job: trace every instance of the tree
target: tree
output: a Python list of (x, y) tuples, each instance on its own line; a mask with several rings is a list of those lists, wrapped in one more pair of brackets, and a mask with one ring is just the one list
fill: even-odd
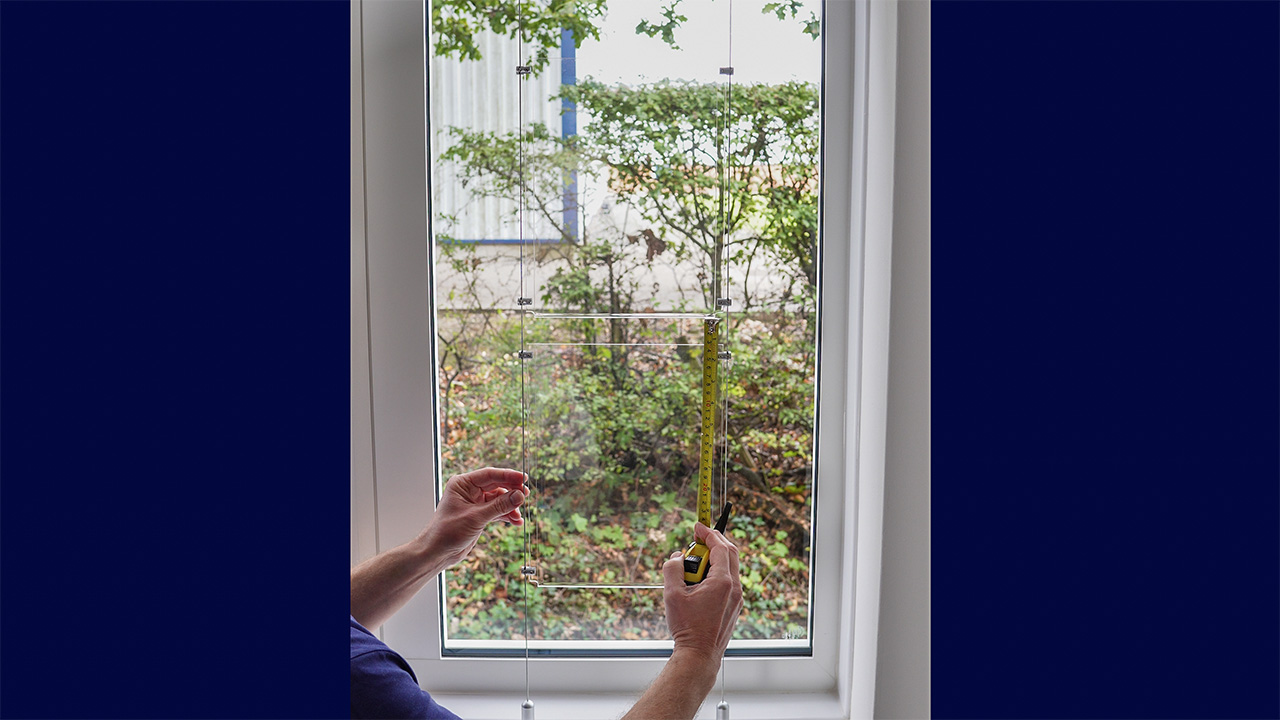
[[(754, 299), (743, 292), (744, 309), (772, 314), (769, 330), (760, 332), (752, 347), (734, 351), (755, 374), (734, 403), (752, 411), (740, 415), (732, 470), (744, 478), (776, 522), (786, 522), (797, 553), (802, 552), (808, 528), (795, 498), (804, 499), (812, 424), (812, 344), (791, 343), (791, 338), (812, 337), (815, 293), (818, 171), (818, 89), (807, 83), (739, 86), (728, 99), (723, 86), (667, 82), (631, 88), (608, 86), (588, 80), (565, 91), (591, 119), (577, 137), (563, 138), (536, 124), (519, 133), (495, 134), (452, 129), (454, 143), (442, 158), (460, 164), (458, 176), (475, 194), (520, 202), (571, 240), (561, 223), (563, 173), (570, 171), (605, 176), (610, 191), (641, 214), (647, 226), (625, 238), (585, 236), (562, 244), (555, 271), (542, 288), (544, 303), (554, 310), (602, 313), (631, 312), (636, 288), (630, 271), (654, 259), (629, 243), (643, 236), (648, 251), (671, 253), (703, 268), (697, 291), (709, 309), (724, 290), (716, 268), (729, 259), (740, 269), (764, 262), (766, 272), (786, 277), (782, 296)], [(645, 419), (627, 430), (626, 443), (612, 438), (617, 428), (607, 427), (594, 448), (615, 448), (618, 472), (659, 465), (652, 460), (662, 444), (640, 428), (667, 427), (673, 411), (637, 413), (650, 393), (630, 394), (638, 388), (628, 348), (618, 347), (608, 367), (610, 391), (599, 397), (625, 398), (626, 415)], [(630, 324), (610, 321), (608, 343), (625, 345)], [(582, 322), (581, 341), (595, 344), (597, 324)], [(664, 460), (660, 465), (677, 473), (688, 466)], [(640, 456), (619, 448), (646, 448)], [(598, 398), (590, 392), (575, 402)]]
[[(560, 47), (562, 29), (570, 31), (576, 48), (587, 38), (599, 39), (599, 23), (607, 12), (607, 0), (546, 0), (545, 4), (534, 0), (434, 0), (431, 4), (431, 26), (437, 56), (480, 61), (481, 55), (475, 36), (486, 30), (532, 44), (533, 54), (526, 61), (536, 75), (548, 66), (551, 51)], [(671, 0), (659, 10), (664, 21), (641, 20), (635, 33), (660, 38), (665, 44), (678, 49), (674, 33), (688, 19), (677, 12), (682, 0)], [(802, 7), (801, 0), (764, 3), (761, 13), (776, 15), (777, 19), (797, 18)], [(820, 32), (820, 22), (812, 10), (807, 20), (802, 20), (803, 31), (816, 39)]]
[[(776, 85), (738, 85), (729, 93), (725, 85), (664, 82), (632, 88), (607, 86), (589, 79), (562, 92), (592, 119), (583, 130), (582, 141), (610, 171), (610, 186), (620, 200), (637, 208), (659, 237), (674, 243), (677, 254), (692, 254), (707, 278), (703, 292), (709, 308), (716, 298), (726, 297), (723, 270), (727, 261), (750, 272), (751, 263), (763, 254), (773, 255), (773, 266), (802, 280), (809, 288), (817, 284), (814, 254), (817, 227), (818, 91), (813, 84), (793, 82)], [(744, 291), (743, 301), (749, 308), (752, 298)]]
[(485, 30), (533, 44), (533, 55), (525, 61), (536, 74), (549, 65), (549, 51), (560, 47), (562, 28), (572, 32), (576, 48), (587, 38), (599, 39), (598, 23), (606, 11), (607, 0), (550, 0), (545, 3), (532, 0), (434, 0), (431, 4), (431, 25), (437, 56), (473, 60), (482, 58), (475, 36)]
[[(475, 193), (522, 203), (570, 239), (560, 220), (564, 173), (606, 173), (609, 187), (619, 200), (635, 208), (648, 225), (631, 237), (644, 237), (650, 248), (668, 249), (696, 264), (704, 281), (699, 289), (708, 308), (726, 294), (724, 268), (729, 261), (749, 275), (754, 263), (767, 259), (772, 270), (781, 269), (789, 281), (784, 296), (766, 304), (780, 307), (797, 298), (806, 309), (816, 284), (815, 246), (817, 226), (818, 92), (813, 84), (737, 85), (730, 95), (722, 85), (662, 82), (633, 88), (609, 86), (590, 80), (562, 89), (562, 95), (591, 118), (578, 136), (557, 137), (539, 125), (503, 135), (452, 128), (454, 144), (441, 158), (459, 163), (463, 180)], [(743, 290), (742, 302), (749, 308), (755, 300)], [(621, 308), (615, 297), (605, 310), (616, 312)], [(612, 256), (599, 251), (597, 259), (609, 262)]]
[[(595, 238), (585, 222), (575, 233), (564, 222), (564, 179), (571, 173), (598, 174), (605, 171), (598, 158), (583, 151), (583, 143), (553, 135), (544, 125), (534, 124), (520, 132), (501, 134), (450, 128), (453, 143), (441, 156), (441, 160), (458, 163), (460, 183), (475, 195), (511, 201), (557, 233), (563, 242), (553, 252), (556, 268), (542, 288), (526, 288), (526, 292), (541, 292), (545, 306), (585, 313), (631, 313), (637, 286), (634, 270), (653, 261), (654, 251), (643, 255), (615, 242), (616, 238)], [(627, 343), (627, 324), (616, 321), (610, 322), (610, 343)], [(590, 322), (581, 326), (586, 340), (594, 342), (596, 329)], [(569, 207), (570, 213), (578, 213), (579, 207)], [(581, 205), (582, 191), (574, 199)]]
[[(664, 22), (659, 23), (646, 19), (641, 21), (636, 28), (636, 33), (650, 37), (661, 36), (662, 41), (673, 48), (679, 49), (675, 37), (675, 32), (687, 20), (686, 16), (679, 14), (678, 9), (684, 0), (670, 0), (659, 10)], [(780, 21), (789, 18), (796, 19), (803, 7), (803, 0), (784, 0), (776, 2), (767, 2), (761, 10), (762, 14), (774, 14)], [(815, 39), (819, 37), (821, 24), (815, 12), (810, 11), (807, 19), (802, 20), (803, 31)]]

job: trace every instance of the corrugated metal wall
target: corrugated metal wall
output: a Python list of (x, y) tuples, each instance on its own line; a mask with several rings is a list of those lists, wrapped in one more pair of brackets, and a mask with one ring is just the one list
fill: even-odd
[[(516, 203), (474, 197), (462, 187), (455, 167), (450, 163), (441, 163), (436, 160), (450, 145), (449, 126), (500, 133), (516, 131), (519, 121), (519, 87), (515, 70), (519, 62), (518, 42), (486, 31), (477, 38), (484, 61), (461, 61), (449, 58), (431, 57), (429, 61), (429, 84), (432, 220), (434, 234), (467, 240), (497, 240), (518, 238), (520, 229), (516, 217)], [(548, 99), (561, 87), (558, 58), (553, 57), (552, 64), (537, 76), (525, 80), (524, 96), (524, 124), (543, 123), (557, 136), (561, 132), (560, 102)], [(532, 217), (526, 219), (525, 237), (559, 237), (544, 223), (535, 223)], [(442, 219), (446, 215), (456, 216), (456, 222)]]

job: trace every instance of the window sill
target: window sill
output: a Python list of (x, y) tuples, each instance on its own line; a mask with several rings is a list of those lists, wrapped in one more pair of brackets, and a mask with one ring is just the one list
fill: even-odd
[[(438, 692), (460, 697), (508, 696), (532, 688), (535, 704), (541, 698), (596, 697), (636, 698), (667, 663), (665, 657), (633, 657), (605, 658), (563, 657), (532, 659), (525, 670), (522, 660), (517, 664), (510, 658), (417, 658), (410, 654), (404, 655), (423, 687), (434, 695)], [(786, 696), (835, 694), (837, 686), (834, 658), (796, 657), (755, 658), (745, 657), (724, 660), (723, 683), (732, 703), (736, 697), (772, 697), (771, 693), (760, 693), (761, 688), (787, 688)], [(721, 684), (719, 679), (711, 697), (718, 697)]]
[[(833, 690), (829, 693), (748, 694), (737, 692), (728, 697), (731, 717), (735, 720), (833, 720), (846, 717)], [(537, 720), (596, 720), (621, 717), (634, 703), (640, 694), (603, 693), (597, 695), (580, 693), (568, 694), (539, 694), (533, 699)], [(435, 700), (458, 715), (473, 720), (507, 720), (518, 716), (524, 696), (508, 694), (432, 694)], [(720, 695), (717, 689), (712, 692), (695, 717), (701, 720), (713, 720)]]

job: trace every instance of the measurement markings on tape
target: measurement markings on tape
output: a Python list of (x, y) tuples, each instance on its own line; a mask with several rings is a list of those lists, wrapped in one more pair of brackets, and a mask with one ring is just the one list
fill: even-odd
[(715, 417), (715, 407), (718, 393), (719, 335), (719, 319), (713, 318), (704, 320), (704, 337), (701, 428), (697, 520), (710, 527), (712, 523), (711, 499)]

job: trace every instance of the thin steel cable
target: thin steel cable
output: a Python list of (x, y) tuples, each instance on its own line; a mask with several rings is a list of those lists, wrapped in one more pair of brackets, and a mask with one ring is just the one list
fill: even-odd
[[(722, 457), (722, 490), (721, 497), (722, 505), (727, 499), (728, 492), (729, 420), (729, 393), (724, 390), (729, 380), (729, 375), (732, 370), (731, 354), (721, 386), (722, 398), (722, 415), (724, 446)], [(733, 75), (731, 70), (726, 88), (726, 106), (724, 115), (726, 152), (725, 185), (732, 176), (732, 105)], [(733, 68), (732, 54), (733, 32), (733, 0), (728, 1), (728, 67)], [(724, 278), (726, 299), (732, 297), (731, 289), (732, 277), (730, 270), (730, 256), (725, 246), (725, 267)], [(726, 691), (726, 663), (723, 655), (720, 664), (720, 675), (721, 703), (725, 703)], [(730, 305), (725, 310), (724, 330), (727, 342), (731, 337)], [(722, 219), (722, 232), (727, 232), (727, 210), (723, 210), (726, 214)], [(722, 186), (722, 191), (727, 199), (728, 193), (727, 187)], [(731, 343), (725, 342), (731, 347)]]
[[(729, 183), (732, 176), (732, 108), (731, 104), (733, 84), (732, 42), (733, 36), (732, 22), (733, 16), (733, 2), (728, 2), (728, 57), (727, 66), (731, 69), (726, 86), (724, 117), (725, 159), (721, 180), (721, 228), (724, 257), (723, 287), (725, 298), (731, 298), (732, 275), (727, 244)], [(726, 390), (733, 366), (731, 353), (729, 361), (722, 364), (723, 368), (721, 387), (721, 414), (723, 443), (721, 483), (721, 506), (727, 500), (728, 490), (729, 428), (729, 394)], [(722, 347), (732, 347), (731, 338), (730, 306), (724, 306), (723, 338)]]
[[(518, 167), (520, 194), (518, 213), (520, 257), (519, 266), (519, 297), (517, 306), (520, 310), (521, 430), (521, 471), (528, 480), (527, 438), (528, 410), (526, 394), (526, 363), (525, 311), (520, 303), (526, 297), (525, 272), (525, 240), (524, 236), (525, 220), (525, 154), (523, 130), (524, 106), (524, 82), (526, 77), (517, 67), (518, 113), (517, 133), (519, 153)], [(531, 589), (530, 577), (524, 573), (524, 568), (533, 566), (529, 532), (529, 517), (522, 525), (524, 560), (521, 567), (520, 579), (523, 584), (524, 625), (524, 660), (526, 703), (530, 701), (529, 641), (530, 626), (529, 596)], [(523, 6), (519, 17), (518, 46), (518, 67), (526, 64), (524, 40)]]

